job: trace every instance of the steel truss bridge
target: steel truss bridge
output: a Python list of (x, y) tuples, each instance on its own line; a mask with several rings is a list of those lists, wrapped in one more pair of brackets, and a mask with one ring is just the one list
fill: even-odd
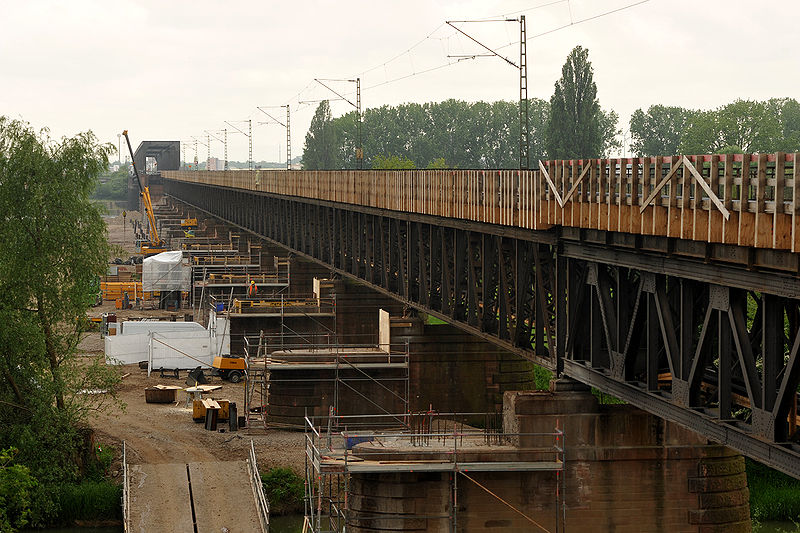
[(546, 162), (536, 171), (287, 171), (164, 172), (166, 192), (173, 198), (286, 247), (408, 304), (549, 368), (697, 432), (800, 479), (800, 447), (797, 443), (797, 391), (800, 372), (800, 171), (798, 153), (769, 155), (703, 156)]

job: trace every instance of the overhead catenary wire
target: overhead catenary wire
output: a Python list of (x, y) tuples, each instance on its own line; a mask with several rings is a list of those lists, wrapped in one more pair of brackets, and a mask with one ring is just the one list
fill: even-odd
[[(465, 56), (453, 61), (397, 77), (381, 82), (363, 86), (362, 91), (370, 90), (413, 77), (453, 66), (463, 61), (486, 56), (479, 54)], [(640, 0), (640, 1), (582, 19), (533, 35), (527, 38), (526, 42), (548, 35), (567, 28), (587, 22), (646, 3), (651, 0)], [(568, 2), (568, 0), (559, 0), (528, 9), (512, 12), (501, 16), (508, 16), (523, 13), (545, 7)], [(449, 22), (467, 22), (500, 21), (496, 16), (484, 19), (453, 20)], [(395, 56), (390, 60), (378, 66), (363, 72), (369, 72), (401, 57), (413, 48), (413, 46), (406, 51)], [(496, 50), (519, 45), (518, 41), (514, 41), (497, 47)], [(318, 103), (325, 100), (332, 101), (337, 101), (337, 99), (322, 99), (318, 100), (305, 100), (304, 104)], [(417, 46), (429, 37), (427, 37), (414, 46)], [(446, 23), (436, 28), (438, 29)]]
[[(405, 56), (409, 56), (412, 72), (386, 79), (383, 81), (364, 85), (361, 89), (362, 93), (418, 76), (445, 69), (459, 64), (465, 61), (488, 56), (484, 54), (461, 54), (456, 57), (447, 57), (456, 60), (417, 70), (411, 57), (412, 52), (427, 41), (432, 40), (446, 41), (459, 34), (455, 33), (439, 38), (433, 36), (448, 24), (446, 22), (440, 24), (421, 39), (417, 41), (409, 47), (386, 60), (367, 69), (352, 77), (362, 77), (381, 68), (386, 74), (388, 65), (395, 62)], [(641, 0), (629, 4), (578, 20), (574, 20), (570, 0), (554, 0), (527, 8), (476, 19), (453, 20), (449, 22), (480, 22), (501, 21), (510, 16), (526, 13), (564, 3), (568, 4), (570, 22), (566, 24), (532, 35), (526, 39), (526, 43), (567, 28), (588, 22), (641, 5), (651, 0)], [(349, 101), (348, 97), (354, 93), (344, 92), (339, 98), (301, 99), (318, 81), (313, 80), (286, 102), (296, 104), (290, 108), (297, 113), (313, 104), (317, 104), (323, 101)], [(514, 41), (493, 48), (492, 52), (497, 55), (496, 51), (519, 45), (519, 41)], [(253, 117), (254, 110), (249, 118)]]

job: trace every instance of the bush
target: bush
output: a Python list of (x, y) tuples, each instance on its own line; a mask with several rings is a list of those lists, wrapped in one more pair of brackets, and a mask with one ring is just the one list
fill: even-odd
[(757, 522), (787, 520), (798, 521), (800, 517), (800, 481), (750, 459), (746, 459), (746, 467), (750, 498), (750, 507), (751, 517)]
[(26, 466), (12, 463), (16, 450), (12, 449), (0, 450), (0, 531), (11, 532), (28, 524), (32, 500), (32, 491), (36, 485), (35, 479), (30, 475), (30, 471)]
[(122, 487), (107, 481), (89, 481), (74, 485), (64, 485), (60, 487), (58, 498), (60, 510), (58, 518), (58, 523), (70, 524), (78, 520), (114, 520), (122, 518), (121, 498), (122, 494)]
[(304, 480), (288, 468), (273, 468), (261, 476), (262, 481), (266, 495), (270, 508), (270, 514), (280, 515), (300, 512), (304, 512)]
[(549, 370), (541, 366), (535, 365), (534, 370), (535, 390), (549, 390), (549, 384), (551, 379), (553, 379), (553, 373)]
[(108, 474), (113, 460), (116, 454), (116, 449), (112, 446), (104, 444), (98, 444), (93, 446), (93, 454), (88, 457), (86, 461), (85, 479), (93, 481), (102, 481)]

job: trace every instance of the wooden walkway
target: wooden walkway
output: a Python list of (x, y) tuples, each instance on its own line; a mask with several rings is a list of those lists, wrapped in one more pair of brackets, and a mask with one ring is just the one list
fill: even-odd
[(179, 464), (154, 464), (130, 465), (130, 533), (156, 532), (173, 533), (219, 533), (226, 530), (239, 533), (267, 533), (261, 528), (256, 501), (249, 479), (246, 461), (228, 461)]
[(552, 161), (542, 162), (540, 170), (290, 171), (163, 171), (166, 179), (213, 185), (318, 200), (541, 230), (561, 226), (667, 237), (751, 247), (800, 252), (800, 186), (800, 154), (765, 154), (710, 155)]

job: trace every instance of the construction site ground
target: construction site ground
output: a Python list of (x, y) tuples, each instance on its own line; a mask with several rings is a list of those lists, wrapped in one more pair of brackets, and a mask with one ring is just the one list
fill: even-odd
[[(287, 467), (302, 475), (304, 464), (304, 437), (301, 431), (267, 430), (262, 427), (252, 427), (234, 432), (229, 432), (227, 423), (219, 423), (219, 431), (206, 431), (203, 424), (193, 421), (191, 405), (187, 408), (184, 391), (179, 391), (177, 402), (166, 404), (150, 404), (145, 402), (145, 388), (160, 384), (186, 387), (186, 372), (181, 372), (179, 379), (159, 377), (158, 371), (148, 377), (147, 371), (134, 364), (115, 367), (120, 376), (124, 377), (114, 393), (123, 407), (112, 406), (94, 416), (91, 421), (97, 443), (115, 446), (121, 452), (123, 440), (127, 443), (128, 465), (209, 464), (224, 461), (246, 461), (252, 439), (261, 473), (273, 467)], [(107, 220), (110, 243), (124, 247), (116, 255), (124, 259), (123, 253), (135, 254), (129, 215), (128, 224), (123, 238), (122, 217)], [(244, 382), (233, 384), (214, 377), (210, 382), (222, 388), (206, 396), (236, 402), (240, 415), (244, 415)], [(81, 355), (87, 358), (104, 357), (104, 342), (98, 331), (86, 333), (79, 347)], [(238, 476), (236, 468), (232, 472), (212, 474), (221, 467), (215, 465), (206, 475), (224, 495), (229, 489), (218, 483), (221, 476), (226, 480), (239, 478), (243, 486), (248, 483), (247, 476)], [(152, 476), (147, 488), (157, 495), (168, 494), (172, 489), (164, 476)], [(152, 531), (169, 531), (176, 516), (168, 514), (155, 519), (150, 525)], [(129, 316), (169, 316), (167, 311), (141, 311), (135, 310), (117, 311), (118, 318), (123, 319)], [(88, 314), (95, 315), (114, 309), (113, 302), (105, 302), (103, 306), (91, 309)], [(117, 463), (112, 468), (112, 475), (121, 476), (121, 464)], [(227, 496), (219, 501), (231, 502)]]

